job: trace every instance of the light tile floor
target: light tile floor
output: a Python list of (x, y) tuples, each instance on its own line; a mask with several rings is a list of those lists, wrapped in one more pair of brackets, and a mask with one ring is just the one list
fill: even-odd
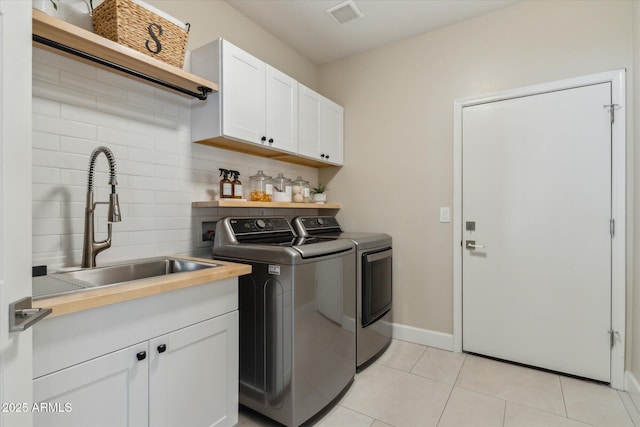
[[(398, 340), (394, 340), (386, 352), (374, 363), (357, 375), (350, 388), (338, 403), (322, 418), (315, 423), (315, 427), (466, 427), (640, 427), (640, 414), (627, 393), (599, 384), (465, 354), (454, 353)], [(241, 411), (238, 425), (242, 427), (274, 426), (269, 420), (254, 414)]]

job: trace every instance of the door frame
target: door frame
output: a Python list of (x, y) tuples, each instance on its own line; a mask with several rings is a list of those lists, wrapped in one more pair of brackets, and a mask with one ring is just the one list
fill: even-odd
[[(32, 405), (32, 329), (21, 332), (9, 332), (9, 304), (32, 294), (31, 283), (32, 229), (32, 163), (31, 159), (32, 153), (32, 5), (25, 1), (0, 0), (0, 402), (19, 406), (23, 403)], [(0, 412), (0, 426), (21, 426), (28, 427), (32, 425), (33, 415), (30, 411), (9, 410)]]
[(462, 352), (462, 256), (463, 252), (462, 243), (463, 224), (462, 211), (462, 116), (464, 107), (589, 85), (604, 83), (612, 83), (612, 103), (617, 104), (615, 108), (615, 120), (612, 126), (612, 217), (615, 221), (615, 234), (612, 240), (612, 286), (611, 303), (612, 329), (617, 332), (615, 344), (611, 351), (611, 387), (624, 390), (625, 348), (626, 254), (626, 126), (625, 77), (626, 69), (612, 71), (536, 85), (483, 95), (454, 100), (454, 138), (453, 163), (454, 178), (453, 223), (453, 304), (454, 318), (453, 343), (455, 352)]

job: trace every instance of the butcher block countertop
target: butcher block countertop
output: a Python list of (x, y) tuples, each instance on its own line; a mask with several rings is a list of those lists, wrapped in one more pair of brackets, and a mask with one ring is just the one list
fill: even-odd
[(52, 312), (47, 318), (55, 317), (104, 306), (156, 295), (162, 293), (186, 288), (244, 275), (251, 273), (251, 266), (232, 262), (183, 256), (175, 258), (216, 264), (220, 267), (171, 274), (137, 280), (127, 283), (85, 289), (61, 295), (55, 295), (34, 299), (33, 308), (52, 308)]

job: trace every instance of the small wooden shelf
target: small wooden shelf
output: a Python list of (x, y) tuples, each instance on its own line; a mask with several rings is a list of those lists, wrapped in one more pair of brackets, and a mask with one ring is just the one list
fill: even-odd
[(228, 199), (228, 200), (192, 202), (192, 208), (217, 208), (221, 207), (240, 208), (277, 208), (300, 209), (340, 209), (342, 205), (335, 203), (327, 203), (323, 204), (309, 203), (270, 202), (243, 201), (239, 200)]
[(206, 98), (206, 93), (218, 92), (218, 85), (215, 83), (153, 58), (59, 19), (52, 17), (34, 8), (32, 14), (34, 45), (38, 47), (107, 69), (127, 76), (142, 80), (161, 88), (178, 92), (185, 95), (202, 99)]
[(195, 141), (194, 142), (204, 145), (215, 147), (258, 156), (295, 164), (317, 168), (340, 167), (341, 165), (334, 164), (293, 153), (286, 152), (272, 147), (236, 140), (222, 136), (203, 140)]

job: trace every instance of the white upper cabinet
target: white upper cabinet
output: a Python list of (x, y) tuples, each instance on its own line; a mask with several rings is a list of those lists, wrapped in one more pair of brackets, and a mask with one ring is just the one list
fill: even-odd
[(225, 41), (222, 47), (222, 73), (221, 86), (225, 92), (221, 95), (222, 103), (222, 131), (224, 135), (255, 143), (261, 143), (262, 138), (266, 138), (265, 99), (266, 91), (265, 74), (265, 63)]
[(192, 140), (199, 143), (313, 167), (341, 166), (343, 162), (343, 108), (299, 83), (295, 80), (225, 40), (220, 39), (194, 50), (191, 54), (191, 68), (193, 72), (213, 81), (219, 81), (219, 92), (211, 94), (205, 102), (192, 102)]
[(266, 129), (267, 143), (276, 148), (292, 152), (298, 152), (298, 82), (285, 74), (266, 64)]
[(330, 164), (343, 165), (344, 133), (344, 112), (343, 107), (299, 83), (299, 154), (313, 158)]
[(210, 96), (208, 100), (200, 105), (192, 104), (192, 137), (195, 142), (223, 137), (237, 140), (291, 153), (297, 153), (298, 137), (297, 81), (289, 77), (241, 49), (221, 39), (213, 43), (208, 44), (192, 52), (192, 70), (200, 72), (219, 81), (220, 91)]

